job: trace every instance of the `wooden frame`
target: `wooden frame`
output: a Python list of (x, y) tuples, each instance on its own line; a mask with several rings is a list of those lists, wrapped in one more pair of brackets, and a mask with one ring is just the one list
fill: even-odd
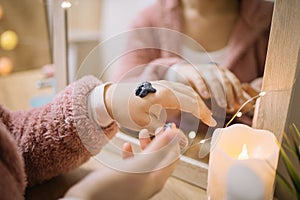
[(296, 89), (294, 84), (296, 76), (297, 70), (300, 64), (299, 52), (300, 48), (300, 21), (299, 23), (300, 15), (300, 2), (297, 0), (291, 0), (287, 1), (283, 0), (276, 0), (275, 3), (270, 36), (263, 83), (262, 90), (271, 94), (261, 98), (255, 113), (254, 122), (253, 126), (256, 128), (271, 130), (276, 136), (279, 141), (281, 142), (286, 122), (288, 112), (292, 97), (292, 91)]

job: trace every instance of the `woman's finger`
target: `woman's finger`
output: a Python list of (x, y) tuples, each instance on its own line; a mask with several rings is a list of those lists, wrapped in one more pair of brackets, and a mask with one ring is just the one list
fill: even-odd
[(223, 82), (222, 73), (218, 66), (215, 64), (209, 64), (207, 65), (201, 65), (201, 70), (199, 71), (202, 77), (206, 83), (209, 89), (211, 97), (212, 98), (215, 100), (219, 107), (226, 108), (227, 104), (225, 91)]
[(210, 93), (209, 92), (208, 88), (205, 82), (201, 76), (198, 77), (193, 80), (192, 86), (195, 88), (202, 98), (207, 99), (211, 97)]
[(229, 81), (230, 81), (234, 91), (236, 98), (237, 102), (241, 103), (239, 104), (243, 103), (243, 102), (245, 98), (243, 95), (243, 89), (241, 84), (237, 77), (230, 71), (228, 70), (224, 70), (225, 73)]
[(172, 129), (168, 129), (161, 134), (157, 134), (155, 138), (153, 140), (147, 147), (143, 152), (146, 153), (153, 153), (159, 151), (157, 150), (162, 150), (163, 146), (164, 148), (164, 149), (168, 146), (173, 146), (174, 144), (179, 142), (179, 135), (177, 134), (181, 134), (178, 129), (174, 130)]
[(122, 147), (122, 155), (123, 159), (125, 159), (130, 158), (134, 156), (132, 148), (132, 145), (129, 143), (124, 143)]
[(139, 173), (152, 172), (156, 170), (161, 169), (171, 164), (178, 159), (180, 154), (176, 150), (177, 146), (179, 148), (177, 136), (177, 131), (166, 131), (165, 133), (158, 136), (154, 138), (152, 142), (145, 148), (145, 150), (140, 153), (137, 153), (134, 158), (135, 159), (135, 163), (130, 162), (126, 163), (119, 167), (122, 171), (129, 172)]
[(139, 137), (140, 147), (143, 151), (151, 142), (151, 140), (150, 135), (147, 129), (142, 129), (139, 133)]
[(251, 96), (249, 97), (253, 97), (259, 94), (259, 92), (252, 87), (251, 86), (249, 83), (244, 83), (243, 82), (242, 87), (247, 94)]
[[(176, 109), (193, 114), (194, 116), (198, 118), (206, 124), (210, 126), (215, 126), (216, 122), (213, 118), (211, 112), (200, 97), (192, 88), (182, 84), (177, 83), (171, 86), (167, 84), (162, 84), (158, 86), (162, 89), (158, 89), (157, 94), (158, 97), (154, 103), (159, 104), (163, 107), (167, 109)], [(176, 84), (176, 88), (174, 87)], [(169, 97), (167, 98), (164, 97)]]
[(201, 73), (198, 68), (192, 65), (191, 66), (190, 64), (188, 69), (182, 69), (186, 71), (182, 72), (185, 73), (188, 79), (189, 84), (195, 89), (202, 98), (207, 99), (211, 97), (209, 91), (208, 86), (205, 81)]
[(219, 73), (221, 74), (222, 82), (224, 86), (226, 98), (227, 103), (227, 107), (228, 111), (232, 111), (234, 110), (235, 98), (233, 90), (233, 86), (231, 82), (226, 75), (225, 70), (223, 70), (221, 69)]

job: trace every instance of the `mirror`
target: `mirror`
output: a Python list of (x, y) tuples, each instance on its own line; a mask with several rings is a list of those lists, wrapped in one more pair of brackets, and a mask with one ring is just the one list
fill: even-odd
[[(73, 37), (71, 33), (77, 33), (76, 26), (81, 34), (86, 32), (91, 29), (96, 35), (91, 34), (90, 37), (94, 42), (87, 51), (78, 57), (84, 58), (91, 53), (90, 49), (93, 49), (93, 45), (97, 45), (97, 43), (106, 41), (122, 32), (127, 30), (126, 28), (128, 24), (139, 10), (154, 2), (154, 0), (145, 1), (137, 3), (135, 0), (131, 3), (120, 1), (101, 1), (101, 5), (95, 3), (95, 5), (100, 13), (97, 14), (96, 21), (100, 18), (99, 23), (90, 26), (94, 28), (81, 26), (80, 20), (89, 22), (90, 18), (86, 18), (84, 12), (89, 12), (84, 10), (85, 6), (83, 2), (79, 1), (73, 1), (73, 6), (69, 9), (68, 13), (69, 27), (68, 25), (69, 43), (70, 48), (69, 51), (69, 56), (77, 50), (82, 48), (73, 46), (84, 45), (82, 44), (88, 41), (81, 41), (80, 44), (74, 40), (70, 39)], [(198, 147), (187, 152), (186, 155), (181, 158), (181, 163), (174, 174), (182, 179), (183, 179), (205, 189), (206, 185), (205, 181), (207, 176), (208, 157), (201, 159), (198, 158), (199, 145)], [(82, 62), (82, 60), (77, 58), (72, 61), (69, 60), (69, 64), (76, 61), (77, 65), (77, 73), (82, 63), (88, 66), (96, 66), (92, 68), (85, 68), (87, 74), (92, 74), (103, 79), (105, 81), (110, 80), (114, 69), (113, 67), (106, 68), (107, 64), (111, 64), (107, 52), (112, 52), (117, 51), (119, 47), (110, 49), (110, 51), (103, 51), (99, 48), (97, 52), (92, 52), (99, 56), (93, 60)], [(137, 142), (131, 138), (136, 138), (136, 134), (129, 133), (127, 134), (120, 134), (114, 142), (120, 144), (124, 141), (128, 141)], [(76, 13), (72, 18), (72, 11), (81, 13), (83, 19), (78, 19), (79, 13), (76, 17)], [(76, 77), (79, 77), (83, 74), (79, 73)], [(92, 13), (98, 13), (91, 9)], [(275, 94), (275, 98), (280, 97)], [(128, 12), (124, 12), (124, 10), (129, 10)], [(99, 32), (100, 37), (97, 37), (98, 33)], [(71, 22), (74, 17), (75, 21)], [(274, 73), (270, 71), (267, 73)], [(269, 124), (268, 127), (273, 126)], [(127, 137), (128, 135), (134, 137)], [(288, 110), (288, 107), (284, 108)], [(73, 70), (69, 70), (69, 72)], [(260, 113), (266, 112), (264, 111)]]
[[(127, 30), (128, 25), (139, 11), (155, 1), (156, 0), (138, 1), (133, 0), (127, 1), (116, 1), (105, 0), (101, 1), (96, 1), (92, 3), (84, 1), (69, 1), (73, 5), (65, 10), (66, 14), (62, 14), (61, 17), (67, 16), (67, 20), (68, 50), (67, 74), (68, 78), (60, 76), (66, 72), (57, 73), (59, 79), (66, 79), (71, 82), (79, 78), (84, 75), (92, 74), (104, 81), (110, 80), (115, 68), (112, 64), (120, 48), (120, 46), (114, 46), (107, 51), (109, 47), (97, 48), (97, 44), (110, 44), (111, 38), (118, 38), (119, 34)], [(202, 188), (206, 188), (206, 181), (208, 164), (208, 156), (199, 160), (198, 155), (199, 147), (195, 146), (194, 150), (189, 151), (190, 156), (182, 156), (181, 163), (174, 174), (182, 179), (199, 186)], [(119, 159), (120, 153), (120, 148), (116, 148), (116, 146), (120, 147), (125, 141), (129, 141), (134, 144), (138, 144), (135, 133), (124, 131), (123, 133), (119, 133), (110, 144), (105, 147), (103, 151), (96, 156), (96, 159), (102, 160), (107, 158), (112, 159), (116, 158)], [(126, 41), (120, 42), (125, 48)], [(58, 51), (64, 48), (58, 47)], [(64, 17), (58, 21), (63, 21)], [(135, 150), (139, 149), (136, 145)], [(57, 47), (54, 46), (54, 52)]]
[[(127, 30), (127, 26), (139, 11), (155, 1), (153, 0), (138, 2), (132, 0), (132, 3), (120, 1), (101, 1), (101, 5), (99, 5), (99, 1), (93, 4), (93, 8), (86, 8), (92, 5), (81, 1), (70, 1), (73, 5), (67, 9), (68, 25), (68, 35), (69, 39), (68, 66), (69, 78), (71, 81), (74, 77), (78, 78), (86, 74), (93, 74), (105, 81), (113, 79), (112, 75), (116, 69), (114, 65), (115, 63), (114, 56), (112, 61), (110, 55), (111, 54), (117, 52), (122, 47), (116, 46), (108, 50), (99, 48), (94, 48), (100, 41), (103, 44), (111, 39), (122, 32)], [(194, 145), (193, 148), (189, 149), (182, 158), (182, 164), (175, 173), (180, 177), (189, 181), (205, 189), (208, 161), (208, 156), (199, 158), (199, 153), (200, 145)], [(129, 131), (124, 131), (125, 135), (120, 134), (117, 138), (121, 141), (116, 141), (116, 143), (126, 140), (131, 140), (127, 136), (132, 136), (136, 139), (136, 134)], [(86, 52), (81, 55), (78, 51), (84, 43), (89, 43), (92, 39), (93, 40)], [(194, 143), (198, 143), (205, 135), (198, 134), (199, 138)], [(184, 171), (185, 171), (192, 171), (188, 176)], [(98, 22), (94, 24), (90, 24), (91, 21)], [(79, 42), (77, 41), (79, 36), (82, 40)], [(94, 54), (93, 59), (89, 59), (93, 53)], [(92, 35), (87, 35), (89, 31)], [(84, 60), (79, 58), (89, 58)], [(76, 76), (73, 72), (77, 72)], [(92, 18), (97, 20), (92, 20)]]

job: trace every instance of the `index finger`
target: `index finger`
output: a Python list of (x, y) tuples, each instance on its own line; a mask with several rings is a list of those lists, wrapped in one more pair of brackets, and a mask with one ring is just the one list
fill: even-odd
[(244, 99), (243, 94), (243, 89), (241, 84), (239, 80), (231, 71), (227, 70), (225, 70), (225, 73), (227, 77), (230, 81), (232, 85), (237, 99), (240, 104), (242, 102), (240, 101)]
[[(193, 114), (193, 115), (199, 119), (204, 123), (209, 126), (215, 126), (216, 122), (212, 116), (210, 109), (206, 106), (204, 102), (200, 97), (191, 87), (182, 84), (178, 84), (178, 83), (173, 85), (169, 84), (160, 84), (161, 87), (165, 88), (165, 90), (157, 91), (159, 96), (163, 97), (159, 99), (159, 103), (165, 108), (170, 109), (176, 109)], [(159, 94), (159, 92), (165, 93), (163, 94)], [(168, 97), (167, 99), (165, 98)]]

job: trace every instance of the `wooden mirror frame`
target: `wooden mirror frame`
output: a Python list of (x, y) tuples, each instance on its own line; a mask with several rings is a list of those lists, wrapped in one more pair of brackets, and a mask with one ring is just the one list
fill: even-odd
[(267, 55), (263, 81), (262, 90), (267, 92), (270, 91), (276, 93), (276, 96), (268, 95), (260, 99), (259, 103), (254, 116), (253, 127), (257, 128), (270, 130), (276, 135), (277, 139), (281, 142), (292, 98), (293, 92), (294, 91), (300, 90), (299, 86), (294, 84), (297, 77), (297, 68), (299, 68), (300, 62), (299, 54), (300, 52), (300, 25), (299, 21), (300, 17), (300, 2), (296, 0), (289, 0), (288, 2), (283, 0), (275, 0), (274, 9)]

